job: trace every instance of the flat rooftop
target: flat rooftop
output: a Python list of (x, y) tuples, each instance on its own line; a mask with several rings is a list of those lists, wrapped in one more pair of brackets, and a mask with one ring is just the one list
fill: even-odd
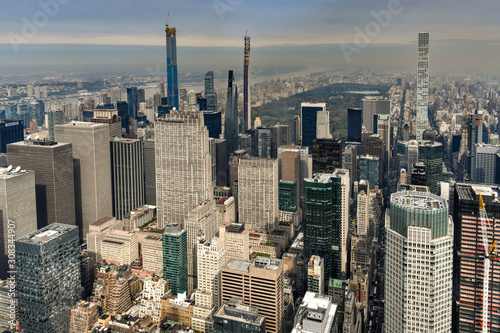
[(18, 171), (17, 167), (12, 167), (10, 171), (8, 171), (8, 168), (0, 168), (0, 179), (8, 179), (12, 178), (28, 173), (33, 173), (32, 171), (28, 171), (20, 169), (20, 167)]
[(56, 238), (65, 233), (78, 228), (77, 226), (68, 225), (64, 224), (57, 223), (53, 223), (41, 229), (37, 230), (37, 231), (18, 240), (20, 242), (30, 244), (37, 244), (39, 245), (44, 244)]
[(27, 146), (31, 146), (36, 147), (42, 149), (50, 149), (59, 148), (57, 147), (72, 145), (69, 143), (65, 143), (61, 142), (61, 143), (53, 141), (41, 140), (25, 140), (23, 141), (16, 142), (12, 143), (9, 143), (8, 146), (20, 146), (24, 147)]
[(103, 123), (83, 122), (78, 121), (74, 121), (64, 124), (58, 124), (54, 126), (63, 127), (70, 127), (85, 128), (100, 127), (104, 126), (108, 126), (108, 124)]

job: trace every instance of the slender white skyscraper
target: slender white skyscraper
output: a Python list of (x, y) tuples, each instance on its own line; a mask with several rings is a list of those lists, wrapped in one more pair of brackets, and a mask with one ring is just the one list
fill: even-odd
[(416, 127), (416, 140), (422, 140), (423, 132), (427, 129), (428, 123), (428, 103), (429, 81), (429, 33), (419, 33), (418, 38), (418, 60), (417, 83), (417, 104)]
[(212, 180), (211, 157), (209, 150), (209, 142), (208, 131), (204, 124), (203, 113), (197, 112), (183, 112), (175, 111), (155, 120), (156, 201), (158, 209), (158, 227), (162, 228), (169, 223), (178, 223), (183, 226), (187, 213), (212, 196)]
[(385, 320), (387, 333), (412, 332), (450, 332), (452, 321), (453, 240), (453, 221), (448, 215), (448, 205), (446, 200), (431, 193), (408, 191), (392, 193), (390, 204), (390, 218), (386, 219), (387, 242), (386, 257), (386, 274), (385, 289), (386, 293)]

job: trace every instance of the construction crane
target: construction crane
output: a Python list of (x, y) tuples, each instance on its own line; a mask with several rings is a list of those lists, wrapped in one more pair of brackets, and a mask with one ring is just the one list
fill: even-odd
[(483, 289), (483, 293), (482, 324), (482, 333), (488, 333), (488, 312), (489, 290), (489, 282), (490, 260), (491, 257), (497, 257), (497, 248), (496, 241), (494, 241), (491, 248), (489, 248), (487, 228), (487, 214), (485, 208), (484, 202), (482, 196), (480, 192), (478, 192), (480, 201), (479, 204), (481, 224), (483, 245), (485, 252), (484, 266)]

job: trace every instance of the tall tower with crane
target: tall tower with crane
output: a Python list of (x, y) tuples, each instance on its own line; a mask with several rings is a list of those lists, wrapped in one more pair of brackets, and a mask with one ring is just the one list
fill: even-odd
[(244, 39), (245, 48), (244, 49), (244, 132), (248, 131), (251, 127), (251, 112), (250, 89), (250, 75), (249, 71), (250, 55), (250, 38), (246, 32)]

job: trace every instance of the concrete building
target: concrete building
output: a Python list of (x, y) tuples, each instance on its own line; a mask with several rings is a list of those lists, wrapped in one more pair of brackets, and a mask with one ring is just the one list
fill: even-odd
[(242, 299), (245, 304), (258, 307), (260, 312), (266, 319), (266, 332), (273, 333), (283, 333), (284, 299), (283, 283), (284, 275), (284, 266), (282, 260), (271, 259), (263, 257), (258, 257), (251, 262), (247, 261), (234, 261), (230, 262), (223, 268), (221, 273), (222, 279), (222, 301), (227, 302), (234, 297)]
[(307, 273), (308, 271), (307, 282), (307, 291), (320, 294), (324, 294), (325, 287), (324, 289), (325, 284), (324, 280), (325, 278), (324, 265), (324, 261), (321, 257), (313, 255), (309, 258)]
[(143, 270), (150, 272), (156, 272), (159, 270), (163, 270), (163, 250), (162, 235), (147, 235), (142, 242), (142, 252)]
[(296, 149), (294, 150), (290, 149), (286, 149), (281, 152), (280, 180), (294, 181), (298, 187), (296, 192), (296, 202), (300, 204), (300, 197), (301, 193), (300, 189), (301, 185), (301, 163), (300, 156), (301, 158), (300, 150)]
[(249, 231), (245, 229), (245, 225), (240, 223), (225, 223), (220, 225), (219, 230), (219, 238), (226, 252), (227, 262), (235, 260), (240, 260), (244, 261), (249, 259)]
[(54, 125), (59, 124), (63, 124), (65, 121), (65, 113), (63, 109), (61, 108), (55, 108), (57, 109), (52, 109), (47, 112), (47, 119), (48, 125), (47, 123), (48, 131), (48, 140), (52, 141), (56, 138), (55, 137)]
[(21, 142), (13, 143), (7, 145), (7, 155), (8, 163), (14, 167), (19, 166), (23, 169), (34, 171), (35, 175), (36, 197), (36, 208), (38, 228), (42, 228), (51, 223), (60, 223), (72, 225), (76, 225), (75, 214), (75, 193), (73, 167), (72, 145), (67, 143), (58, 143), (51, 141), (27, 140)]
[(188, 287), (188, 271), (187, 248), (187, 232), (180, 227), (177, 223), (166, 226), (163, 235), (163, 278), (169, 282), (169, 287), (173, 294), (177, 295), (187, 291)]
[(97, 305), (94, 303), (83, 301), (79, 301), (71, 310), (70, 324), (69, 329), (69, 333), (77, 333), (88, 332), (92, 330), (93, 325), (97, 322), (99, 314), (98, 312)]
[(218, 214), (215, 201), (213, 200), (208, 200), (201, 203), (195, 208), (190, 211), (185, 223), (185, 229), (187, 232), (187, 251), (188, 273), (188, 293), (190, 293), (197, 287), (197, 265), (196, 258), (198, 238), (201, 234), (206, 239), (211, 239), (216, 236), (219, 227)]
[(471, 165), (471, 180), (476, 183), (495, 184), (500, 184), (500, 176), (497, 170), (500, 168), (499, 163), (500, 157), (500, 145), (481, 144), (474, 144)]
[[(298, 152), (300, 156), (300, 180), (304, 178), (312, 178), (312, 157), (309, 153), (313, 151), (307, 147), (302, 147), (294, 145), (279, 147), (278, 150), (278, 162), (279, 178), (283, 179), (282, 171), (283, 169), (282, 165), (283, 163), (283, 153), (286, 151)], [(304, 194), (304, 182), (300, 181), (297, 183), (300, 184), (299, 189), (300, 191), (299, 194), (301, 198)], [(291, 180), (290, 178), (286, 180)], [(295, 172), (292, 173), (295, 175)]]
[(174, 112), (173, 112), (155, 120), (156, 192), (157, 198), (156, 202), (158, 209), (158, 227), (162, 228), (169, 223), (178, 223), (182, 225), (187, 214), (202, 202), (213, 197), (212, 178), (212, 160), (209, 149), (208, 129), (204, 126), (203, 114), (199, 112)]
[(273, 159), (247, 158), (243, 158), (239, 160), (238, 177), (238, 203), (239, 221), (245, 223), (249, 229), (271, 230), (275, 228), (278, 217), (278, 161)]
[(19, 318), (20, 328), (28, 332), (64, 332), (70, 326), (70, 309), (80, 297), (82, 288), (80, 284), (79, 244), (78, 227), (54, 223), (16, 241), (17, 290), (19, 299)]
[(144, 160), (143, 141), (135, 139), (131, 139), (113, 138), (111, 142), (112, 186), (113, 192), (113, 216), (121, 220), (133, 210), (145, 204), (145, 169)]
[(450, 332), (452, 321), (453, 232), (453, 222), (448, 216), (448, 206), (446, 200), (430, 193), (407, 191), (392, 193), (390, 217), (387, 221), (386, 226), (387, 236), (385, 293), (386, 297), (385, 314), (385, 323), (387, 332), (418, 331)]
[(390, 114), (391, 108), (391, 101), (382, 97), (384, 96), (369, 96), (362, 99), (363, 105), (362, 109), (363, 121), (363, 125), (367, 131), (375, 133), (374, 128), (374, 115), (386, 114)]
[[(9, 171), (5, 168), (0, 168), (0, 215), (2, 219), (0, 230), (0, 279), (4, 279), (10, 276), (7, 272), (11, 270), (15, 264), (12, 255), (9, 256), (9, 245), (12, 250), (14, 242), (29, 234), (34, 233), (37, 229), (37, 222), (35, 206), (36, 205), (35, 190), (35, 176), (34, 172), (15, 169)], [(14, 235), (10, 230), (15, 231)]]
[(266, 332), (265, 317), (259, 314), (259, 310), (257, 306), (251, 306), (244, 303), (243, 300), (236, 298), (232, 298), (221, 306), (214, 316), (214, 329), (215, 333), (243, 333)]
[(218, 212), (219, 218), (218, 218), (220, 226), (224, 223), (231, 223), (236, 221), (236, 205), (234, 197), (224, 197), (218, 200), (217, 199), (216, 205)]
[(130, 265), (134, 260), (138, 259), (138, 241), (136, 233), (120, 230), (111, 229), (113, 230), (108, 231), (101, 244), (101, 258), (109, 262), (119, 264)]
[(422, 33), (424, 32), (418, 34), (418, 57), (417, 80), (416, 126), (416, 136), (417, 140), (423, 140), (423, 133), (429, 125), (428, 117), (429, 93), (429, 33)]
[(144, 278), (143, 286), (141, 295), (140, 308), (139, 313), (141, 317), (150, 316), (152, 321), (156, 324), (159, 324), (161, 321), (161, 301), (162, 299), (168, 291), (168, 282), (161, 278), (157, 276), (148, 276)]
[(93, 111), (93, 117), (91, 118), (91, 122), (94, 123), (107, 124), (109, 127), (109, 137), (111, 141), (114, 137), (121, 138), (122, 134), (122, 126), (120, 117), (117, 109), (98, 109)]
[(122, 230), (122, 223), (115, 218), (111, 217), (105, 217), (93, 223), (89, 227), (89, 232), (87, 235), (87, 249), (89, 256), (93, 259), (95, 263), (99, 262), (103, 258), (101, 257), (102, 249), (102, 242), (106, 236), (107, 232), (111, 231), (113, 229)]
[(144, 163), (144, 170), (145, 200), (146, 205), (156, 205), (156, 185), (155, 162), (155, 145), (154, 140), (145, 140), (143, 143), (144, 147), (143, 148), (144, 155), (143, 159)]
[(89, 225), (107, 216), (112, 216), (111, 162), (110, 161), (109, 130), (107, 124), (101, 124), (81, 122), (73, 122), (60, 125), (55, 125), (55, 137), (58, 142), (72, 144), (73, 151), (76, 221), (80, 231), (80, 238), (84, 240), (89, 230)]
[(226, 263), (226, 253), (221, 243), (217, 237), (214, 237), (211, 242), (200, 240), (197, 245), (197, 260), (198, 282), (197, 288), (194, 294), (195, 304), (193, 311), (193, 316), (191, 321), (193, 329), (205, 332), (213, 332), (214, 328), (214, 323), (213, 315), (221, 305), (221, 270)]
[(332, 297), (313, 292), (307, 291), (298, 309), (294, 320), (295, 324), (292, 333), (336, 333), (338, 325), (337, 322), (337, 304), (332, 303)]
[(332, 137), (331, 133), (330, 132), (330, 116), (329, 111), (318, 111), (317, 114), (316, 138), (317, 139), (331, 139)]
[(167, 295), (168, 296), (162, 298), (161, 303), (161, 316), (162, 320), (168, 319), (169, 320), (182, 323), (184, 325), (190, 327), (193, 314), (193, 301), (188, 299), (185, 292), (177, 294), (177, 298), (173, 298), (171, 294)]
[(368, 181), (364, 180), (360, 180), (359, 187), (360, 189), (357, 195), (357, 217), (356, 221), (357, 229), (357, 234), (362, 235), (367, 235), (369, 227), (370, 200), (370, 196), (369, 185)]

